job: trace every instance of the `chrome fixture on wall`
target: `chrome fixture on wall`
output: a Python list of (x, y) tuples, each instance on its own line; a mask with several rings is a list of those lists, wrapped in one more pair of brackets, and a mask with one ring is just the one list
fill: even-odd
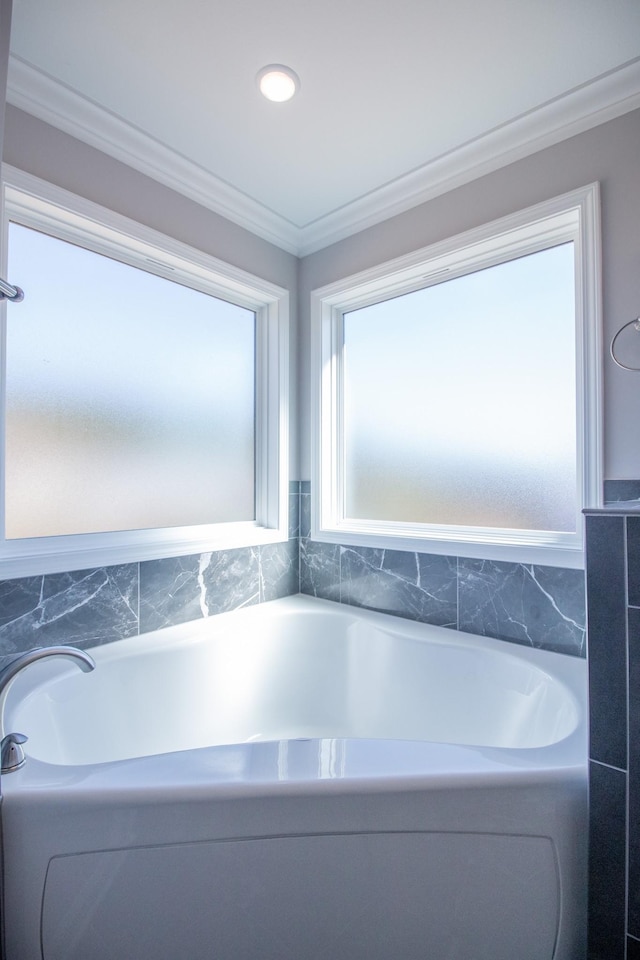
[(24, 292), (20, 287), (12, 285), (1, 279), (0, 280), (0, 300), (5, 299), (14, 302), (21, 302), (24, 298)]
[(610, 346), (610, 353), (612, 358), (617, 365), (623, 369), (635, 372), (640, 372), (640, 366), (633, 366), (622, 362), (616, 355), (615, 351), (616, 343), (621, 334), (629, 327), (633, 327), (636, 332), (640, 334), (640, 317), (636, 317), (622, 326), (616, 333), (612, 339)]

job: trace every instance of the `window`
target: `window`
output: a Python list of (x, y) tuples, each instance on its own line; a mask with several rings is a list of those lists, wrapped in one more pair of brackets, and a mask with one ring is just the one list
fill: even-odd
[(6, 328), (2, 498), (3, 532), (0, 566), (15, 575), (287, 539), (287, 292), (17, 171), (10, 171), (5, 189), (7, 274), (18, 278), (26, 292), (24, 302), (11, 309)]
[(396, 547), (457, 555), (580, 567), (582, 560), (582, 507), (599, 503), (600, 457), (597, 186), (592, 186), (312, 293), (315, 387), (315, 456), (311, 536), (321, 540)]

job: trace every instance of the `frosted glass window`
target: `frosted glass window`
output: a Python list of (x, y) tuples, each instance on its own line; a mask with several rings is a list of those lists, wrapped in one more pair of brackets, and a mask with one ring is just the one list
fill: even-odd
[(594, 183), (335, 281), (311, 292), (312, 462), (310, 529), (312, 540), (520, 563), (536, 563), (579, 568), (584, 564), (582, 508), (602, 503), (602, 337), (598, 183)]
[(572, 241), (343, 314), (343, 364), (344, 514), (346, 518), (404, 522), (572, 532), (576, 530), (577, 464), (576, 450), (575, 267)]
[(172, 527), (255, 519), (255, 378), (256, 318), (253, 311), (13, 222), (9, 228), (9, 276), (19, 276), (28, 296), (7, 322), (5, 532), (8, 539)]

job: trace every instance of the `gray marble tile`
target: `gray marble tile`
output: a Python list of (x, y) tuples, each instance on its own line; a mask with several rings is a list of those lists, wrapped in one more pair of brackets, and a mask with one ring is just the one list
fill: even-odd
[(314, 541), (304, 538), (300, 540), (300, 592), (321, 598), (340, 601), (340, 545)]
[(260, 547), (260, 601), (267, 601), (299, 593), (299, 545), (297, 539), (282, 543), (267, 544)]
[(309, 491), (305, 492), (301, 490), (300, 499), (300, 538), (306, 538), (310, 537), (311, 531), (311, 496)]
[(534, 566), (496, 561), (459, 559), (459, 629), (474, 633), (579, 656), (585, 655), (585, 595), (583, 571), (552, 567)]
[(200, 555), (190, 555), (182, 557), (145, 561), (140, 563), (140, 632), (147, 632), (177, 623), (199, 618), (204, 615), (202, 604), (202, 585), (199, 581), (200, 569)]
[(144, 562), (140, 564), (140, 630), (145, 632), (223, 612), (259, 602), (260, 581), (259, 576), (259, 548), (239, 548), (239, 549)]
[(289, 493), (289, 509), (288, 532), (289, 539), (297, 539), (300, 535), (300, 495), (298, 490)]
[(360, 547), (341, 547), (341, 602), (347, 603), (419, 621), (455, 628), (457, 624), (457, 559), (410, 552)]
[(38, 647), (69, 643), (84, 647), (106, 643), (136, 634), (138, 630), (138, 564), (126, 564), (102, 568), (49, 575), (4, 582), (0, 591), (2, 595), (3, 622), (0, 628), (0, 652), (4, 655)]
[(225, 612), (260, 602), (260, 547), (247, 547), (236, 549), (216, 552), (202, 557), (210, 556), (209, 562), (205, 561), (202, 574), (205, 587), (204, 602), (209, 615)]
[(0, 628), (31, 613), (40, 602), (43, 586), (44, 576), (33, 576), (0, 581)]

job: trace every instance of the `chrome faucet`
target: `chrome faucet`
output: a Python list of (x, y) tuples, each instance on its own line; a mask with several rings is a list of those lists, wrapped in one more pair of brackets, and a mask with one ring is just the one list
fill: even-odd
[(4, 736), (4, 702), (7, 688), (11, 682), (22, 669), (39, 660), (48, 657), (60, 657), (74, 661), (83, 672), (89, 672), (95, 669), (95, 662), (91, 656), (85, 652), (70, 646), (53, 646), (45, 648), (38, 648), (28, 651), (17, 657), (0, 671), (0, 731), (1, 773), (13, 772), (23, 766), (26, 760), (22, 746), (28, 739), (24, 734), (16, 733), (10, 733)]

